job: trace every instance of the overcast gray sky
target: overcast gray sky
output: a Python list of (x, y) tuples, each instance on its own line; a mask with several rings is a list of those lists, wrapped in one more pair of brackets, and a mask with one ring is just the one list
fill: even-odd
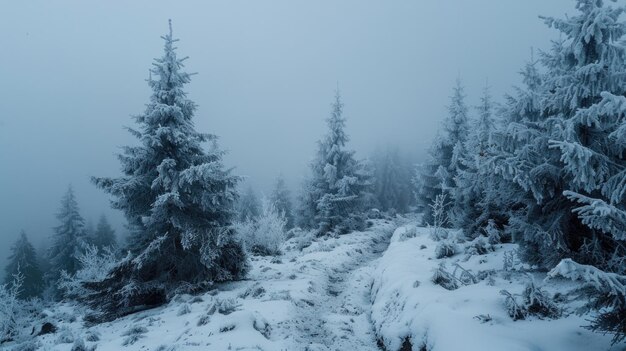
[(555, 33), (543, 24), (538, 14), (560, 16), (573, 11), (574, 0), (310, 1), (26, 1), (2, 1), (0, 18), (0, 264), (22, 228), (35, 242), (51, 234), (58, 204), (69, 183), (73, 183), (84, 218), (95, 220), (103, 212), (111, 218), (119, 233), (122, 229), (122, 216), (109, 208), (107, 196), (88, 182), (89, 176), (118, 175), (119, 165), (115, 155), (121, 145), (135, 142), (121, 127), (133, 124), (129, 116), (142, 112), (150, 92), (145, 81), (152, 59), (160, 55), (168, 18), (172, 18), (180, 56), (188, 56), (187, 69), (198, 73), (186, 90), (199, 106), (196, 117), (197, 129), (221, 136), (221, 146), (230, 151), (225, 161), (261, 190), (267, 190), (276, 175), (283, 173), (293, 187), (299, 183), (314, 152), (316, 141), (324, 132), (335, 87), (339, 84), (344, 98), (350, 145), (365, 157), (377, 146), (391, 141), (406, 151), (420, 156), (430, 143), (443, 116), (454, 80), (459, 74), (467, 87), (469, 105), (476, 105), (487, 77), (497, 100), (519, 80), (517, 73), (529, 55), (530, 47), (547, 48)]

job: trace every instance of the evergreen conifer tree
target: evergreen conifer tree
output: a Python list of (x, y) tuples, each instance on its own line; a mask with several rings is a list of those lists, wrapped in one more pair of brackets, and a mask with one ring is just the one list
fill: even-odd
[(48, 278), (53, 282), (57, 280), (62, 270), (70, 274), (75, 273), (80, 267), (80, 263), (77, 257), (85, 250), (86, 240), (85, 223), (83, 217), (80, 215), (78, 205), (71, 185), (62, 199), (60, 209), (56, 216), (60, 224), (54, 228), (54, 234), (51, 246), (48, 253), (51, 265)]
[(295, 225), (294, 220), (293, 210), (291, 198), (291, 194), (286, 184), (285, 179), (280, 175), (276, 180), (270, 198), (270, 202), (274, 205), (276, 210), (279, 213), (283, 213), (287, 222), (286, 223), (286, 229), (291, 229)]
[(35, 249), (28, 240), (24, 231), (22, 231), (19, 238), (12, 248), (12, 252), (9, 258), (9, 263), (5, 269), (5, 283), (9, 288), (13, 283), (14, 277), (21, 273), (23, 279), (22, 284), (18, 296), (21, 299), (25, 299), (40, 296), (44, 288), (42, 272), (39, 267), (38, 261)]
[[(620, 18), (626, 8), (622, 6), (616, 8), (606, 7), (601, 0), (578, 0), (577, 7), (581, 14), (565, 19), (546, 18), (547, 25), (559, 30), (566, 39), (543, 59), (548, 70), (543, 104), (551, 133), (547, 148), (558, 153), (550, 163), (561, 168), (555, 175), (558, 180), (555, 187), (541, 194), (547, 206), (553, 207), (549, 221), (559, 225), (550, 227), (544, 226), (543, 230), (551, 234), (554, 241), (562, 246), (561, 256), (573, 256), (583, 263), (590, 263), (601, 269), (626, 274), (626, 267), (618, 257), (626, 255), (625, 243), (626, 239), (626, 45), (624, 41), (626, 33), (626, 23)], [(605, 252), (597, 252), (596, 247)]]
[(100, 250), (104, 249), (106, 247), (113, 249), (117, 246), (115, 232), (108, 221), (104, 214), (100, 216), (100, 217), (96, 227), (91, 238), (91, 244), (95, 246)]
[(401, 156), (397, 147), (388, 147), (384, 150), (379, 150), (374, 157), (374, 193), (379, 209), (384, 211), (393, 210), (403, 213), (407, 211), (411, 202), (412, 192), (410, 187), (411, 177), (411, 169), (407, 160)]
[[(177, 58), (170, 22), (170, 31), (164, 38), (164, 55), (154, 61), (149, 83), (153, 93), (144, 113), (134, 118), (141, 129), (129, 131), (140, 140), (139, 146), (125, 147), (120, 159), (124, 176), (117, 178), (93, 178), (96, 184), (114, 196), (113, 207), (123, 211), (132, 229), (129, 241), (130, 255), (113, 269), (105, 280), (87, 285), (95, 292), (90, 296), (91, 305), (107, 312), (101, 319), (113, 318), (135, 310), (140, 306), (156, 305), (167, 301), (168, 293), (183, 285), (200, 288), (208, 282), (240, 279), (247, 271), (247, 260), (241, 244), (237, 241), (231, 224), (234, 216), (234, 204), (237, 198), (236, 186), (240, 179), (222, 166), (223, 151), (218, 148), (215, 136), (196, 132), (192, 118), (197, 106), (188, 99), (183, 88), (190, 80), (190, 75), (182, 71), (184, 59)], [(202, 147), (203, 142), (211, 143), (208, 151)]]
[(316, 226), (320, 235), (333, 232), (340, 234), (363, 228), (364, 220), (362, 213), (366, 205), (364, 199), (368, 196), (371, 186), (371, 173), (364, 162), (356, 160), (353, 151), (346, 150), (346, 144), (349, 138), (345, 132), (345, 119), (343, 115), (343, 104), (338, 90), (335, 97), (330, 118), (327, 121), (329, 132), (318, 144), (317, 158), (311, 163), (312, 176), (305, 189), (305, 196), (301, 204), (304, 208), (300, 211), (309, 215), (308, 221), (312, 226)]
[(443, 122), (443, 133), (437, 136), (430, 149), (427, 161), (418, 168), (415, 182), (418, 207), (424, 213), (423, 222), (432, 223), (432, 212), (430, 206), (439, 194), (446, 193), (446, 198), (451, 199), (453, 190), (456, 186), (455, 181), (457, 174), (465, 167), (461, 162), (461, 158), (465, 153), (465, 143), (469, 130), (468, 111), (465, 101), (465, 94), (460, 79), (457, 79), (448, 108), (448, 115)]
[(45, 278), (48, 276), (51, 269), (51, 265), (49, 257), (49, 245), (47, 241), (43, 241), (45, 242), (40, 242), (36, 250), (36, 254), (38, 265), (43, 275), (44, 279), (45, 284)]
[(618, 20), (624, 8), (604, 7), (601, 0), (581, 0), (576, 3), (579, 14), (563, 20), (547, 18), (546, 23), (562, 32), (561, 40), (554, 42), (551, 51), (544, 53), (541, 61), (547, 70), (542, 76), (535, 73), (526, 75), (529, 90), (522, 99), (509, 101), (510, 123), (505, 138), (499, 144), (504, 152), (494, 157), (495, 171), (522, 189), (516, 211), (512, 212), (507, 228), (519, 244), (522, 256), (526, 261), (544, 268), (550, 268), (567, 256), (612, 272), (625, 269), (622, 264), (615, 264), (611, 258), (624, 255), (623, 236), (619, 217), (624, 210), (625, 165), (624, 160), (624, 110), (626, 55), (621, 39), (626, 31), (626, 25)]
[(506, 102), (499, 113), (501, 125), (496, 128), (492, 135), (493, 148), (488, 156), (487, 165), (488, 188), (485, 194), (483, 202), (489, 209), (489, 219), (493, 220), (496, 227), (504, 232), (505, 236), (510, 237), (520, 244), (520, 254), (530, 262), (537, 263), (532, 256), (534, 252), (539, 252), (541, 245), (545, 244), (538, 241), (526, 241), (524, 234), (525, 221), (530, 220), (530, 208), (537, 208), (536, 201), (528, 184), (541, 168), (531, 174), (532, 164), (544, 162), (548, 154), (544, 151), (547, 145), (547, 133), (542, 112), (541, 102), (543, 91), (543, 78), (538, 69), (539, 62), (531, 54), (531, 58), (520, 72), (524, 86), (514, 88), (514, 93), (505, 96)]
[(492, 115), (493, 105), (488, 85), (484, 89), (480, 104), (477, 108), (478, 118), (474, 121), (465, 144), (465, 154), (461, 156), (461, 162), (463, 166), (458, 172), (453, 193), (454, 201), (453, 214), (451, 218), (454, 226), (463, 229), (464, 233), (471, 239), (483, 233), (490, 219), (490, 212), (484, 201), (485, 193), (490, 184), (487, 174), (486, 164), (492, 148), (491, 135), (496, 126)]
[(311, 229), (316, 227), (316, 219), (317, 207), (316, 200), (320, 198), (322, 189), (318, 189), (314, 184), (313, 178), (311, 175), (303, 181), (297, 198), (296, 217), (296, 223), (300, 228)]

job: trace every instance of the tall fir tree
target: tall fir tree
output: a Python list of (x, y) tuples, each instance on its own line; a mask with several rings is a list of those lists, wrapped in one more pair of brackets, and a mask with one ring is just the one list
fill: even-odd
[[(577, 5), (579, 15), (564, 19), (546, 18), (546, 24), (560, 31), (565, 40), (544, 57), (543, 61), (547, 68), (545, 96), (542, 102), (551, 133), (548, 148), (558, 154), (550, 163), (562, 169), (557, 174), (558, 186), (542, 194), (546, 204), (554, 209), (550, 223), (559, 222), (557, 226), (544, 227), (545, 231), (551, 234), (555, 242), (563, 245), (562, 256), (573, 256), (583, 263), (589, 263), (611, 272), (626, 273), (626, 267), (620, 258), (626, 255), (626, 145), (626, 40), (626, 24), (621, 17), (626, 7), (622, 6), (616, 8), (606, 7), (601, 0), (578, 0)], [(595, 247), (602, 248), (600, 253)]]
[(437, 196), (443, 193), (445, 179), (440, 178), (446, 174), (438, 173), (439, 167), (438, 162), (435, 156), (438, 152), (436, 146), (441, 145), (440, 140), (442, 133), (438, 132), (433, 143), (428, 148), (425, 161), (417, 165), (414, 170), (415, 174), (413, 180), (415, 201), (418, 212), (422, 214), (422, 224), (433, 224), (433, 214), (431, 206), (434, 203)]
[[(493, 104), (492, 97), (489, 85), (487, 83), (483, 90), (483, 94), (480, 100), (480, 104), (476, 108), (478, 115), (467, 141), (466, 142), (471, 148), (473, 157), (465, 157), (469, 159), (480, 160), (487, 155), (492, 143), (491, 139), (491, 135), (495, 127), (495, 121), (493, 115)], [(472, 166), (478, 168), (477, 164)]]
[(296, 225), (301, 228), (311, 229), (316, 227), (316, 220), (317, 206), (316, 202), (321, 196), (321, 189), (314, 187), (313, 175), (309, 175), (302, 183), (297, 195), (296, 216), (295, 215)]
[(85, 246), (87, 242), (85, 227), (85, 222), (79, 211), (73, 188), (70, 186), (62, 199), (60, 207), (56, 217), (60, 224), (54, 228), (54, 235), (52, 239), (52, 244), (49, 250), (48, 255), (51, 265), (48, 278), (53, 282), (57, 280), (63, 270), (69, 274), (74, 274), (80, 267), (79, 255), (84, 252)]
[(458, 172), (455, 181), (455, 187), (453, 193), (454, 206), (452, 210), (453, 214), (451, 217), (453, 225), (458, 228), (462, 228), (467, 237), (472, 238), (482, 234), (486, 234), (485, 230), (491, 218), (489, 209), (484, 200), (485, 193), (490, 184), (487, 174), (487, 160), (492, 148), (491, 136), (496, 126), (493, 116), (493, 103), (488, 85), (484, 88), (480, 105), (476, 107), (478, 114), (477, 119), (472, 122), (472, 127), (465, 142), (465, 154), (460, 156), (460, 162), (463, 166)]
[(427, 161), (417, 169), (416, 180), (416, 198), (419, 209), (424, 213), (423, 222), (432, 223), (432, 212), (430, 206), (438, 195), (445, 194), (448, 201), (452, 200), (452, 192), (456, 185), (455, 180), (458, 173), (464, 166), (461, 162), (461, 158), (465, 153), (465, 142), (469, 132), (468, 109), (465, 102), (465, 95), (461, 80), (457, 78), (448, 108), (448, 115), (443, 122), (443, 133), (438, 135), (430, 148)]
[(538, 68), (539, 63), (531, 53), (531, 59), (520, 72), (524, 86), (514, 88), (514, 93), (505, 96), (505, 103), (499, 112), (500, 124), (492, 133), (492, 148), (487, 159), (487, 181), (488, 187), (485, 192), (483, 203), (488, 209), (489, 218), (503, 234), (521, 244), (519, 253), (529, 262), (536, 264), (533, 253), (539, 252), (541, 242), (524, 241), (525, 220), (532, 220), (532, 216), (538, 214), (528, 211), (537, 205), (529, 184), (533, 177), (540, 175), (541, 167), (532, 172), (532, 165), (544, 162), (548, 154), (543, 151), (547, 146), (547, 131), (542, 113), (541, 101), (543, 93), (543, 77)]
[(100, 217), (96, 227), (93, 231), (92, 237), (90, 239), (90, 243), (95, 246), (99, 249), (103, 249), (106, 247), (113, 249), (117, 247), (117, 242), (115, 232), (111, 226), (106, 216), (103, 213)]
[(36, 249), (36, 254), (38, 265), (43, 275), (44, 279), (45, 284), (45, 278), (48, 276), (52, 266), (50, 261), (49, 254), (49, 248), (50, 244), (46, 240), (39, 243)]
[(614, 284), (626, 281), (626, 266), (623, 259), (626, 253), (626, 49), (623, 38), (626, 34), (626, 22), (619, 20), (626, 8), (605, 6), (603, 0), (577, 0), (578, 14), (564, 19), (545, 18), (546, 23), (561, 32), (561, 39), (553, 43), (552, 49), (543, 55), (541, 60), (547, 72), (540, 76), (533, 65), (526, 65), (525, 81), (528, 88), (516, 99), (510, 98), (506, 109), (509, 124), (495, 139), (500, 152), (492, 158), (495, 173), (513, 184), (517, 190), (509, 220), (506, 227), (520, 247), (521, 256), (525, 261), (543, 268), (550, 268), (563, 259), (552, 273), (583, 281), (583, 291), (590, 296), (591, 302), (585, 307), (598, 312), (589, 326), (591, 330), (614, 335), (614, 342), (626, 339), (626, 304), (623, 289), (615, 289)]
[[(101, 318), (113, 318), (135, 310), (139, 306), (155, 305), (168, 301), (168, 293), (182, 286), (194, 286), (199, 288), (212, 281), (240, 279), (247, 271), (247, 259), (241, 244), (237, 240), (231, 224), (234, 217), (234, 204), (237, 198), (236, 187), (240, 179), (223, 166), (222, 160), (224, 153), (218, 148), (215, 136), (197, 132), (194, 127), (193, 118), (196, 106), (187, 96), (183, 88), (190, 80), (190, 75), (182, 71), (184, 58), (178, 59), (170, 22), (170, 32), (162, 37), (165, 43), (163, 56), (155, 60), (148, 83), (153, 92), (145, 112), (134, 118), (141, 129), (129, 131), (141, 141), (138, 146), (127, 146), (119, 157), (124, 175), (119, 178), (94, 178), (94, 183), (115, 197), (112, 206), (123, 211), (132, 229), (129, 241), (130, 256), (117, 265), (105, 280), (87, 285), (95, 292), (90, 297), (91, 304), (106, 312)], [(205, 142), (211, 143), (208, 151), (201, 146)]]
[(412, 201), (412, 190), (410, 187), (412, 169), (409, 161), (401, 155), (397, 147), (388, 146), (383, 150), (378, 150), (373, 157), (374, 171), (374, 193), (379, 209), (385, 211), (394, 210), (402, 213), (407, 212)]
[(526, 261), (544, 268), (552, 268), (561, 258), (568, 257), (612, 271), (626, 270), (625, 265), (614, 263), (613, 257), (625, 255), (620, 219), (624, 209), (625, 164), (624, 159), (624, 108), (626, 56), (622, 39), (626, 26), (618, 20), (624, 8), (604, 7), (602, 1), (581, 1), (576, 2), (580, 14), (564, 20), (547, 18), (545, 23), (561, 31), (561, 40), (554, 42), (551, 51), (544, 53), (541, 60), (547, 73), (529, 79), (529, 86), (533, 87), (527, 98), (516, 104), (510, 104), (513, 118), (509, 130), (508, 155), (496, 157), (496, 171), (523, 189), (523, 196), (519, 197), (522, 206), (512, 214), (507, 228), (520, 245), (522, 256)]
[(276, 210), (280, 213), (284, 214), (286, 221), (286, 229), (291, 229), (295, 226), (291, 194), (282, 175), (276, 179), (272, 192), (270, 196), (270, 202), (274, 205)]
[(363, 228), (364, 220), (362, 213), (366, 207), (365, 200), (371, 191), (372, 179), (371, 172), (364, 162), (356, 160), (354, 156), (354, 151), (346, 150), (346, 145), (349, 139), (345, 131), (345, 119), (343, 115), (343, 104), (338, 90), (335, 95), (331, 116), (327, 120), (329, 131), (325, 138), (318, 143), (318, 150), (317, 157), (311, 164), (312, 175), (310, 181), (306, 184), (301, 204), (301, 212), (311, 217), (304, 221), (312, 227), (317, 227), (319, 235), (324, 235), (330, 233), (342, 234)]
[(19, 299), (26, 299), (40, 296), (44, 287), (43, 276), (39, 266), (37, 255), (35, 249), (29, 241), (24, 231), (22, 231), (19, 238), (12, 247), (12, 251), (9, 259), (9, 263), (5, 269), (5, 284), (11, 287), (14, 281), (14, 277), (21, 273), (23, 280), (21, 288), (18, 295)]

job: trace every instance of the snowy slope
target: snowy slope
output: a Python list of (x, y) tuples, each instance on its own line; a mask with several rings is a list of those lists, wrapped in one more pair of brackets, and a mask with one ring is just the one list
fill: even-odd
[[(525, 282), (532, 278), (522, 272), (513, 271), (503, 272), (504, 254), (516, 248), (513, 244), (497, 245), (495, 251), (484, 255), (468, 257), (462, 253), (449, 258), (435, 259), (434, 249), (437, 243), (430, 238), (429, 229), (404, 226), (395, 231), (388, 249), (379, 261), (374, 273), (374, 282), (372, 288), (372, 318), (377, 333), (388, 350), (398, 351), (408, 337), (415, 351), (424, 346), (428, 351), (489, 350), (521, 351), (525, 350), (576, 351), (609, 350), (611, 337), (593, 333), (579, 326), (588, 324), (584, 317), (579, 317), (571, 312), (575, 306), (565, 305), (562, 318), (555, 320), (541, 320), (535, 317), (525, 320), (513, 321), (507, 313), (500, 290), (505, 289), (515, 294), (521, 293)], [(474, 275), (488, 277), (475, 284), (463, 286), (455, 290), (447, 290), (431, 281), (434, 270), (444, 261), (448, 270), (453, 273), (455, 262)], [(571, 283), (559, 281), (542, 282), (544, 275), (533, 274), (533, 280), (548, 292), (565, 291), (572, 289)], [(613, 350), (619, 350), (622, 346), (616, 346)]]
[[(168, 305), (92, 327), (83, 326), (81, 308), (72, 304), (61, 304), (45, 312), (60, 329), (57, 333), (36, 338), (32, 350), (71, 350), (83, 341), (86, 349), (143, 351), (194, 350), (329, 350), (398, 351), (410, 341), (414, 350), (444, 351), (473, 350), (551, 350), (560, 351), (619, 350), (620, 346), (610, 349), (610, 337), (592, 333), (581, 327), (587, 320), (572, 313), (577, 303), (561, 303), (564, 315), (558, 320), (531, 318), (514, 322), (507, 313), (500, 290), (505, 289), (514, 294), (520, 294), (526, 282), (532, 279), (549, 293), (568, 291), (575, 286), (571, 282), (553, 280), (543, 283), (544, 274), (527, 274), (517, 261), (503, 270), (503, 261), (517, 246), (512, 244), (496, 245), (495, 251), (482, 255), (465, 255), (461, 249), (465, 244), (458, 244), (460, 253), (450, 258), (434, 259), (436, 243), (430, 237), (429, 229), (408, 225), (397, 228), (399, 221), (377, 220), (369, 230), (333, 238), (317, 239), (300, 251), (302, 238), (290, 239), (283, 247), (284, 254), (279, 257), (252, 257), (252, 269), (247, 280), (217, 285), (214, 290), (199, 296), (179, 295)], [(466, 269), (476, 278), (476, 282), (450, 291), (431, 282), (433, 272), (443, 261), (450, 274)], [(27, 350), (18, 345), (6, 344), (7, 350)]]
[[(396, 226), (392, 221), (375, 221), (369, 230), (341, 236), (337, 238), (318, 239), (300, 252), (297, 239), (289, 240), (283, 247), (284, 254), (278, 258), (264, 257), (252, 257), (252, 269), (247, 280), (218, 285), (216, 289), (199, 296), (178, 296), (168, 305), (88, 328), (82, 324), (80, 308), (71, 304), (60, 305), (47, 312), (49, 319), (62, 329), (55, 334), (46, 335), (36, 338), (37, 350), (71, 350), (78, 339), (84, 341), (87, 348), (95, 347), (101, 351), (126, 350), (130, 351), (149, 350), (325, 350), (376, 350), (376, 340), (369, 318), (369, 293), (374, 259), (382, 255)], [(16, 345), (7, 348), (18, 350)]]

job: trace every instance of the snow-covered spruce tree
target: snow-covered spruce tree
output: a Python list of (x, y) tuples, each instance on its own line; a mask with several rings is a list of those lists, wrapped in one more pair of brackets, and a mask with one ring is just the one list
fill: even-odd
[(430, 205), (436, 201), (438, 195), (443, 194), (444, 180), (445, 174), (441, 174), (437, 161), (435, 157), (436, 153), (436, 145), (440, 145), (441, 134), (438, 132), (433, 143), (429, 148), (424, 162), (417, 165), (414, 171), (414, 177), (412, 181), (414, 188), (415, 201), (418, 212), (423, 214), (422, 220), (423, 224), (433, 224), (433, 213)]
[(568, 39), (543, 59), (549, 71), (546, 79), (547, 91), (543, 102), (547, 114), (551, 116), (552, 133), (549, 148), (559, 151), (561, 169), (558, 175), (561, 182), (555, 193), (556, 203), (555, 210), (564, 213), (554, 221), (560, 220), (556, 238), (566, 246), (564, 254), (581, 263), (590, 264), (596, 267), (580, 266), (569, 260), (563, 260), (554, 271), (573, 279), (581, 279), (593, 287), (596, 293), (590, 307), (598, 312), (589, 328), (595, 331), (614, 334), (613, 343), (626, 339), (626, 264), (623, 259), (626, 254), (626, 41), (626, 22), (620, 20), (626, 8), (603, 6), (603, 1), (579, 0), (577, 4), (580, 15), (562, 20), (547, 18), (546, 22), (563, 33)]
[(101, 250), (107, 247), (114, 249), (117, 245), (115, 232), (108, 221), (104, 214), (100, 216), (100, 217), (97, 225), (90, 239), (90, 244), (95, 246)]
[[(563, 33), (568, 39), (553, 52), (545, 57), (544, 61), (548, 69), (546, 93), (543, 102), (553, 130), (549, 144), (550, 149), (560, 151), (560, 161), (562, 169), (558, 176), (563, 180), (557, 192), (559, 209), (570, 212), (569, 216), (560, 217), (562, 230), (559, 240), (565, 243), (568, 249), (580, 254), (577, 258), (580, 262), (592, 264), (602, 269), (622, 274), (626, 273), (626, 266), (621, 259), (613, 259), (626, 255), (625, 243), (626, 239), (626, 45), (624, 41), (626, 33), (626, 23), (619, 20), (626, 8), (622, 6), (615, 8), (603, 6), (603, 1), (579, 0), (577, 5), (580, 15), (563, 20), (547, 18), (546, 22)], [(576, 216), (575, 220), (568, 220), (570, 216)]]
[(460, 79), (457, 79), (448, 109), (449, 113), (443, 122), (443, 129), (442, 134), (438, 135), (430, 148), (427, 162), (417, 169), (416, 190), (416, 198), (419, 208), (424, 211), (423, 222), (432, 223), (432, 213), (429, 206), (439, 194), (446, 193), (448, 198), (452, 198), (452, 191), (456, 187), (455, 179), (460, 170), (465, 167), (461, 162), (461, 156), (465, 154), (465, 144), (469, 131), (468, 111), (465, 101), (465, 94)]
[[(546, 155), (542, 150), (547, 146), (546, 132), (541, 111), (542, 77), (537, 67), (539, 62), (531, 54), (531, 58), (520, 72), (524, 87), (514, 87), (514, 93), (505, 96), (505, 102), (498, 114), (497, 125), (492, 134), (492, 147), (489, 151), (487, 161), (487, 170), (483, 174), (487, 179), (483, 199), (480, 204), (483, 212), (476, 222), (482, 222), (485, 217), (490, 224), (490, 231), (499, 230), (506, 239), (514, 237), (516, 242), (524, 242), (524, 227), (520, 218), (530, 218), (531, 213), (528, 209), (536, 206), (536, 201), (528, 185), (532, 178), (530, 165), (542, 161)], [(534, 250), (540, 250), (537, 245), (521, 245), (520, 250), (523, 257), (529, 257)], [(527, 250), (530, 255), (526, 255)]]
[[(489, 181), (497, 185), (487, 194), (487, 199), (492, 201), (501, 208), (509, 211), (499, 224), (508, 232), (515, 242), (520, 244), (519, 252), (522, 259), (531, 264), (547, 269), (554, 265), (563, 252), (556, 253), (566, 247), (555, 241), (549, 229), (555, 219), (550, 217), (556, 209), (554, 204), (549, 204), (559, 192), (555, 190), (559, 185), (558, 175), (561, 166), (554, 162), (559, 160), (557, 152), (549, 149), (550, 131), (546, 116), (543, 112), (542, 99), (545, 87), (543, 83), (544, 76), (537, 71), (537, 62), (532, 59), (522, 72), (525, 89), (517, 88), (514, 95), (507, 96), (507, 103), (503, 109), (504, 127), (494, 133), (494, 141), (497, 150), (489, 161), (490, 167), (496, 176)], [(503, 206), (501, 194), (508, 195), (508, 206)], [(561, 231), (559, 227), (552, 227), (556, 231)]]
[(309, 176), (303, 181), (297, 197), (297, 203), (295, 220), (297, 227), (308, 229), (316, 228), (316, 219), (315, 219), (317, 211), (316, 200), (321, 197), (321, 189), (315, 188), (312, 176)]
[(623, 272), (626, 267), (610, 258), (624, 256), (623, 229), (615, 220), (624, 209), (625, 164), (624, 159), (624, 107), (626, 59), (622, 38), (626, 29), (624, 23), (618, 21), (623, 8), (604, 7), (602, 1), (577, 1), (578, 14), (564, 20), (547, 18), (546, 23), (562, 32), (562, 40), (555, 42), (550, 52), (543, 54), (542, 62), (548, 71), (536, 80), (542, 85), (533, 92), (538, 92), (540, 100), (531, 95), (515, 108), (526, 113), (509, 125), (509, 156), (497, 156), (495, 171), (517, 184), (523, 191), (518, 197), (522, 206), (511, 214), (507, 228), (520, 244), (522, 258), (543, 268), (552, 268), (561, 258), (568, 257), (611, 271)]
[(283, 213), (287, 221), (286, 225), (286, 229), (290, 229), (294, 227), (295, 223), (292, 202), (291, 198), (291, 194), (286, 184), (285, 180), (283, 176), (279, 176), (276, 180), (270, 198), (270, 202), (274, 205), (276, 209), (279, 213)]
[(380, 150), (376, 152), (373, 158), (374, 172), (374, 193), (379, 209), (385, 211), (394, 210), (402, 213), (407, 212), (412, 200), (411, 177), (411, 164), (404, 158), (400, 154), (397, 147), (388, 146), (384, 150)]
[(250, 186), (248, 186), (243, 194), (239, 198), (236, 204), (238, 215), (238, 220), (241, 222), (258, 217), (261, 212), (261, 208), (262, 204), (255, 190)]
[(349, 138), (345, 132), (345, 119), (343, 115), (343, 104), (337, 90), (331, 115), (327, 120), (329, 131), (325, 138), (318, 143), (318, 151), (316, 159), (311, 164), (312, 175), (310, 181), (305, 187), (305, 193), (301, 206), (305, 207), (300, 211), (314, 218), (313, 223), (309, 222), (312, 227), (317, 227), (318, 234), (323, 235), (330, 233), (344, 234), (354, 230), (362, 229), (364, 225), (364, 218), (362, 214), (366, 207), (364, 199), (368, 196), (371, 186), (371, 173), (364, 162), (355, 159), (354, 151), (346, 150), (346, 144)]
[(21, 274), (23, 278), (18, 296), (21, 300), (40, 296), (44, 286), (42, 273), (40, 269), (35, 249), (29, 241), (24, 231), (22, 231), (19, 238), (12, 248), (12, 252), (9, 258), (9, 263), (5, 269), (5, 283), (8, 289), (11, 289), (14, 282), (14, 277)]
[(51, 264), (49, 256), (49, 246), (50, 248), (49, 240), (44, 240), (39, 243), (36, 249), (36, 254), (38, 266), (42, 274), (44, 287), (41, 296), (42, 299), (46, 301), (52, 301), (54, 297), (54, 287), (48, 279), (51, 275), (52, 264)]
[(59, 277), (62, 271), (72, 274), (76, 272), (80, 267), (80, 263), (78, 257), (84, 250), (87, 242), (84, 219), (80, 214), (77, 202), (71, 185), (68, 189), (61, 202), (61, 206), (56, 216), (60, 224), (54, 228), (54, 234), (52, 240), (52, 245), (49, 250), (48, 255), (51, 264), (51, 268), (47, 277), (51, 283), (55, 282)]
[(454, 200), (451, 218), (455, 227), (463, 229), (465, 235), (469, 238), (474, 238), (485, 233), (484, 229), (487, 225), (490, 218), (490, 212), (484, 201), (484, 195), (490, 185), (486, 164), (489, 156), (492, 152), (492, 145), (491, 136), (496, 126), (493, 116), (493, 104), (489, 87), (485, 86), (480, 104), (477, 108), (478, 118), (472, 122), (472, 126), (465, 144), (465, 154), (460, 155), (460, 163), (464, 166), (459, 169), (455, 182), (455, 187), (452, 192)]
[[(155, 60), (148, 83), (153, 92), (145, 112), (134, 118), (141, 128), (130, 132), (140, 140), (139, 146), (126, 147), (120, 158), (124, 175), (119, 178), (93, 178), (95, 184), (114, 196), (113, 207), (124, 212), (132, 230), (129, 240), (130, 255), (115, 267), (106, 279), (86, 284), (93, 292), (89, 299), (91, 305), (105, 312), (99, 319), (114, 318), (146, 306), (152, 306), (166, 302), (169, 293), (175, 293), (177, 288), (199, 289), (213, 281), (222, 281), (242, 278), (247, 269), (247, 259), (241, 244), (236, 239), (231, 224), (234, 213), (234, 203), (237, 197), (236, 186), (240, 178), (232, 175), (222, 164), (223, 151), (218, 148), (215, 136), (197, 132), (192, 121), (196, 105), (187, 98), (183, 88), (190, 80), (190, 75), (182, 71), (184, 59), (177, 58), (170, 22), (170, 31), (164, 38), (164, 56)], [(210, 150), (204, 151), (202, 142), (211, 142)]]

